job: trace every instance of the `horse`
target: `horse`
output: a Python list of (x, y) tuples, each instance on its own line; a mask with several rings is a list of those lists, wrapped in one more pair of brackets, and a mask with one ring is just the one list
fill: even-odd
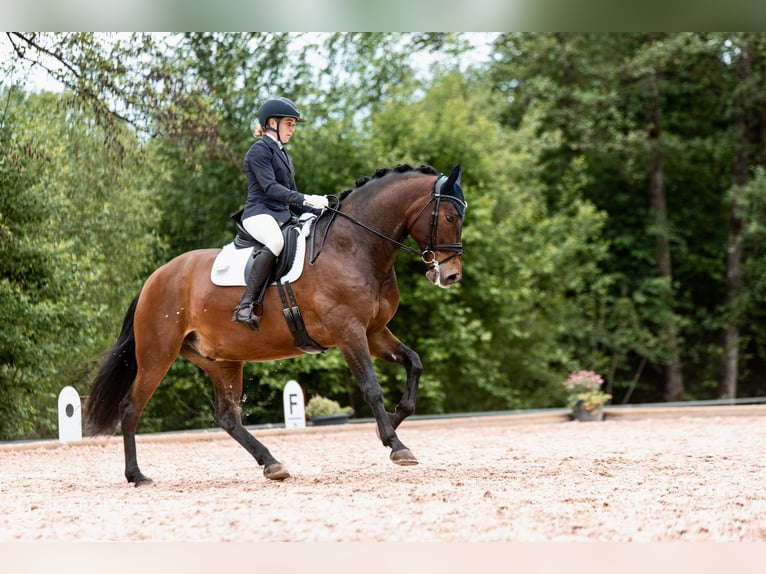
[[(370, 177), (359, 180), (316, 218), (305, 256), (303, 276), (292, 285), (296, 303), (312, 340), (325, 349), (338, 347), (374, 416), (378, 438), (390, 451), (389, 459), (398, 465), (415, 465), (419, 462), (397, 435), (398, 426), (415, 411), (419, 380), (424, 367), (418, 354), (400, 341), (386, 326), (397, 311), (400, 298), (394, 266), (399, 251), (405, 250), (421, 256), (427, 279), (437, 287), (448, 288), (462, 279), (462, 225), (466, 204), (460, 183), (462, 169), (458, 164), (447, 177), (426, 164), (416, 168), (404, 163), (394, 168), (380, 168)], [(263, 304), (264, 312), (259, 331), (231, 321), (231, 314), (242, 293), (242, 287), (219, 287), (210, 280), (211, 267), (220, 249), (200, 249), (180, 254), (152, 272), (126, 311), (120, 334), (112, 348), (102, 355), (88, 394), (85, 416), (90, 435), (111, 435), (121, 424), (127, 481), (137, 486), (153, 482), (138, 467), (135, 436), (142, 411), (179, 354), (207, 373), (214, 387), (214, 421), (254, 457), (268, 480), (285, 480), (291, 474), (242, 423), (240, 409), (243, 363), (286, 359), (303, 354), (295, 345), (274, 284), (267, 288)], [(385, 410), (383, 392), (373, 369), (373, 357), (401, 365), (406, 373), (406, 389), (392, 413)], [(419, 251), (403, 243), (408, 236), (418, 245)]]

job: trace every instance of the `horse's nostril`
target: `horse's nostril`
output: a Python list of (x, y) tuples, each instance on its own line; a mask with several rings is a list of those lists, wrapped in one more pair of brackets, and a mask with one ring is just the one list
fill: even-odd
[(447, 283), (449, 284), (453, 284), (459, 282), (461, 279), (461, 274), (457, 273), (456, 273), (447, 277)]

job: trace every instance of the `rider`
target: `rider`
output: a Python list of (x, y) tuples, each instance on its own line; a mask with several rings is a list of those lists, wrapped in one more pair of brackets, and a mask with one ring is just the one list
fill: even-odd
[(254, 130), (254, 136), (259, 139), (250, 148), (245, 156), (243, 165), (248, 184), (248, 195), (242, 215), (242, 225), (252, 237), (264, 245), (253, 253), (253, 264), (247, 280), (246, 290), (234, 312), (232, 321), (245, 323), (258, 331), (262, 314), (263, 287), (271, 272), (274, 261), (284, 248), (284, 241), (281, 228), (292, 216), (308, 212), (319, 213), (329, 205), (326, 196), (301, 194), (297, 190), (293, 164), (284, 147), (290, 140), (298, 123), (304, 123), (296, 104), (288, 98), (280, 97), (265, 102), (260, 108), (258, 114), (259, 123)]

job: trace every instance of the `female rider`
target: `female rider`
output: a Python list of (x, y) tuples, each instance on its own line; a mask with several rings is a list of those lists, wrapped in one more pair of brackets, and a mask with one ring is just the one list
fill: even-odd
[(276, 257), (283, 251), (284, 243), (281, 227), (294, 215), (322, 210), (329, 205), (326, 196), (301, 194), (297, 190), (293, 164), (284, 147), (290, 140), (298, 123), (304, 123), (296, 104), (288, 98), (280, 97), (266, 101), (260, 108), (258, 113), (259, 123), (253, 133), (258, 140), (251, 146), (244, 158), (244, 169), (248, 184), (248, 195), (242, 215), (242, 224), (252, 237), (264, 245), (253, 253), (254, 260), (247, 281), (245, 292), (234, 312), (232, 321), (247, 323), (253, 330), (258, 330), (262, 316), (262, 302), (266, 284)]

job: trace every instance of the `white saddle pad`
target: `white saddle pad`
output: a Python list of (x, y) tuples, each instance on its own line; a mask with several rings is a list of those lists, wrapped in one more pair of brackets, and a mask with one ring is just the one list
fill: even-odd
[[(246, 286), (245, 268), (248, 261), (252, 255), (254, 248), (237, 249), (233, 242), (224, 246), (214, 261), (211, 270), (211, 280), (215, 285), (224, 286)], [(302, 274), (306, 248), (306, 241), (315, 218), (305, 220), (298, 237), (294, 259), (287, 273), (281, 278), (282, 282), (295, 282)]]

